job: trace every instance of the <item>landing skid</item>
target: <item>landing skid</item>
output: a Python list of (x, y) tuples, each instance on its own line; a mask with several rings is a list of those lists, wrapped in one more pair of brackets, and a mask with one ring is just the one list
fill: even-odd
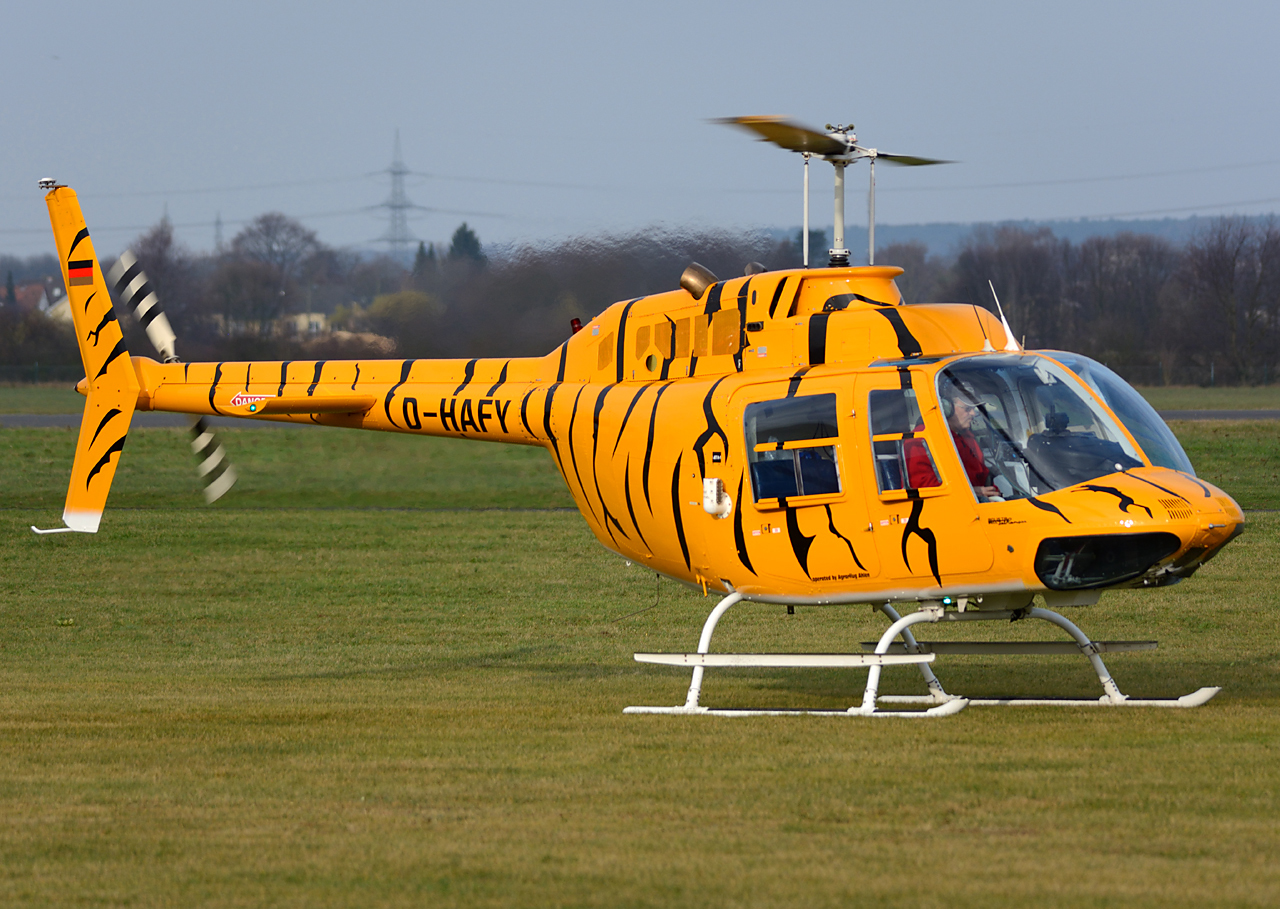
[[(879, 607), (893, 622), (876, 644), (863, 644), (872, 653), (854, 654), (710, 654), (709, 648), (716, 625), (727, 610), (744, 598), (734, 591), (719, 602), (705, 622), (696, 653), (635, 653), (636, 662), (694, 667), (685, 703), (678, 706), (636, 706), (625, 708), (624, 714), (704, 715), (713, 716), (789, 716), (933, 717), (953, 715), (970, 706), (1075, 706), (1188, 708), (1203, 705), (1222, 689), (1208, 686), (1185, 696), (1168, 699), (1134, 699), (1122, 694), (1098, 654), (1155, 649), (1155, 641), (1092, 641), (1075, 624), (1058, 613), (1034, 607), (1013, 611), (948, 611), (939, 603), (923, 603), (918, 611), (902, 617), (888, 603)], [(1090, 660), (1104, 691), (1098, 699), (1016, 698), (969, 698), (948, 693), (929, 666), (939, 653), (1002, 654), (1082, 654)], [(704, 669), (708, 667), (837, 667), (867, 667), (868, 677), (861, 704), (845, 710), (744, 708), (709, 708), (699, 704)], [(1072, 636), (1074, 642), (918, 642), (909, 628), (922, 623), (981, 621), (1018, 621), (1030, 617), (1056, 625)], [(884, 665), (916, 664), (930, 692), (923, 696), (878, 695), (878, 687)], [(924, 710), (882, 710), (879, 705), (920, 705)]]

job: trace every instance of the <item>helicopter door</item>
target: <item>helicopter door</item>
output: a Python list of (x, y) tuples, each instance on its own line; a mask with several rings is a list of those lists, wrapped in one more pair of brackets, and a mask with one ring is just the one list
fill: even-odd
[(878, 574), (879, 568), (869, 533), (865, 499), (857, 491), (850, 450), (852, 393), (847, 381), (807, 379), (798, 388), (786, 381), (753, 384), (742, 389), (732, 397), (729, 409), (733, 455), (725, 490), (734, 498), (734, 514), (709, 529), (708, 544), (714, 549), (717, 541), (731, 553), (737, 552), (741, 587), (767, 579), (852, 586), (857, 580)]
[(926, 376), (905, 366), (861, 375), (857, 384), (858, 411), (866, 415), (859, 431), (871, 436), (858, 464), (859, 482), (865, 487), (872, 531), (887, 577), (919, 579), (929, 585), (951, 586), (958, 576), (987, 571), (993, 563), (993, 552), (980, 523), (975, 500), (948, 436), (947, 425), (938, 408)]

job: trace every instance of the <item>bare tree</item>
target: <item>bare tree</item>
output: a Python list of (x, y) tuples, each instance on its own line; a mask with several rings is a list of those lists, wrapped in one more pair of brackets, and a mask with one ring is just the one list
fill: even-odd
[(1225, 361), (1226, 380), (1252, 384), (1273, 379), (1280, 331), (1280, 227), (1273, 218), (1258, 224), (1237, 216), (1219, 218), (1187, 244), (1182, 282), (1194, 313), (1196, 333), (1206, 354)]
[(296, 221), (278, 212), (271, 212), (257, 217), (233, 238), (231, 248), (232, 257), (261, 263), (269, 267), (276, 277), (277, 290), (287, 292), (291, 283), (296, 280), (304, 262), (321, 251), (322, 247), (315, 233)]

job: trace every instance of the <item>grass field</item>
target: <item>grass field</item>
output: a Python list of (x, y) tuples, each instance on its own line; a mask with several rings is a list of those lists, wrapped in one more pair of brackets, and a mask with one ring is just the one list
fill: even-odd
[[(1137, 390), (1158, 410), (1225, 410), (1280, 409), (1280, 385), (1255, 387), (1216, 387), (1210, 388), (1181, 386), (1159, 387), (1142, 387)], [(77, 413), (83, 411), (83, 398), (66, 383), (21, 384), (13, 383), (0, 383), (0, 413), (30, 413), (34, 414)]]
[[(1215, 683), (1225, 691), (1200, 710), (971, 709), (943, 721), (776, 718), (729, 719), (622, 716), (623, 706), (682, 701), (688, 673), (633, 663), (634, 650), (691, 649), (710, 602), (604, 552), (586, 530), (543, 451), (326, 429), (227, 431), (224, 436), (243, 480), (224, 502), (201, 507), (182, 432), (134, 430), (100, 534), (35, 538), (26, 525), (56, 523), (75, 441), (72, 430), (0, 430), (0, 904), (114, 906), (849, 906), (1265, 906), (1280, 903), (1280, 670), (1279, 515), (1251, 512), (1249, 531), (1187, 583), (1162, 591), (1113, 593), (1072, 615), (1099, 638), (1160, 638), (1159, 652), (1111, 656), (1109, 666), (1128, 694), (1169, 697)], [(852, 650), (885, 627), (866, 609), (741, 606), (722, 622), (717, 648)], [(1175, 425), (1199, 470), (1251, 508), (1271, 508), (1280, 423)], [(1098, 694), (1084, 659), (951, 657), (937, 669), (950, 688), (971, 694)], [(711, 671), (703, 703), (840, 707), (858, 699), (862, 671)], [(921, 692), (914, 669), (887, 670), (885, 691)], [(989, 629), (996, 638), (1045, 635), (1021, 626)]]

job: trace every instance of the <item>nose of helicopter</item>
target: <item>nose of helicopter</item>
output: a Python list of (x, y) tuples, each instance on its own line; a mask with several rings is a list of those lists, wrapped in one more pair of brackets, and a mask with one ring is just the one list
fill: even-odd
[(1054, 535), (1041, 540), (1035, 556), (1035, 573), (1051, 589), (1063, 590), (1112, 586), (1164, 586), (1191, 575), (1244, 529), (1244, 515), (1238, 504), (1222, 490), (1191, 475), (1164, 468), (1146, 467), (1122, 471), (1063, 491), (1077, 509), (1071, 519), (1079, 530), (1069, 535)]

